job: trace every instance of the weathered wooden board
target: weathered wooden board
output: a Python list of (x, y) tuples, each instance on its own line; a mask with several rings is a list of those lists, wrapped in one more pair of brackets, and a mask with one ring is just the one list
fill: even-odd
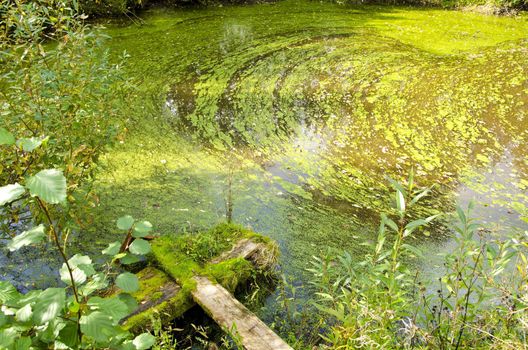
[[(163, 319), (163, 321), (169, 321), (180, 316), (192, 307), (195, 303), (190, 294), (182, 293), (181, 286), (176, 283), (168, 274), (156, 268), (150, 266), (137, 273), (140, 281), (140, 290), (133, 295), (138, 304), (138, 309), (134, 312), (121, 320), (121, 324), (132, 331), (140, 331), (144, 328), (150, 328), (150, 323), (151, 315), (155, 314)], [(249, 260), (256, 257), (262, 251), (266, 249), (266, 246), (262, 244), (249, 239), (243, 239), (235, 243), (231, 250), (225, 252), (211, 261), (214, 265), (230, 259), (237, 258), (243, 258)]]
[(234, 245), (232, 249), (211, 260), (211, 263), (217, 263), (231, 259), (235, 258), (239, 258), (249, 259), (258, 249), (263, 249), (263, 243), (258, 243), (248, 239), (242, 239)]
[(234, 335), (242, 344), (246, 350), (292, 350), (292, 348), (279, 337), (258, 318), (243, 305), (230, 293), (220, 285), (212, 283), (208, 278), (196, 276), (194, 278), (197, 284), (196, 290), (192, 292), (193, 298), (211, 317), (217, 323), (228, 332), (234, 333)]

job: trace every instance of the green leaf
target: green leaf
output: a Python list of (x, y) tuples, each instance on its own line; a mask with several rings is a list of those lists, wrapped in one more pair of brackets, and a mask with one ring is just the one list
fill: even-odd
[(431, 222), (438, 217), (439, 217), (443, 214), (434, 214), (436, 215), (432, 215), (428, 217), (425, 219), (423, 220), (427, 223), (430, 223)]
[(15, 137), (10, 132), (3, 128), (0, 128), (0, 145), (11, 145), (15, 144)]
[(128, 272), (127, 272), (120, 274), (116, 279), (116, 285), (125, 292), (129, 293), (133, 293), (139, 289), (139, 281), (136, 275), (133, 274)]
[(147, 254), (151, 251), (151, 247), (149, 243), (145, 240), (141, 239), (137, 238), (139, 239), (136, 239), (131, 243), (129, 247), (129, 251), (134, 254), (143, 255)]
[(19, 309), (16, 313), (16, 319), (20, 322), (26, 322), (30, 320), (33, 314), (32, 309), (30, 304), (26, 304), (26, 305)]
[(400, 192), (401, 192), (404, 196), (406, 192), (405, 190), (401, 184), (390, 177), (387, 176), (388, 181), (389, 181), (394, 188), (395, 189)]
[(21, 197), (25, 192), (25, 188), (16, 182), (15, 184), (5, 185), (7, 186), (0, 187), (0, 206), (2, 206), (15, 200)]
[(27, 337), (22, 337), (15, 340), (14, 349), (15, 350), (29, 350), (32, 344), (31, 338)]
[(30, 138), (23, 138), (19, 139), (16, 143), (16, 145), (24, 151), (27, 152), (31, 152), (42, 145), (42, 143), (48, 138), (38, 137), (34, 137)]
[(87, 296), (95, 292), (96, 291), (104, 289), (108, 286), (108, 281), (106, 278), (104, 273), (99, 273), (95, 275), (87, 282), (87, 283), (79, 288), (80, 293), (85, 296)]
[(398, 232), (399, 230), (397, 224), (391, 219), (383, 215), (382, 218), (383, 222), (395, 232)]
[(115, 328), (113, 324), (112, 320), (110, 316), (104, 313), (99, 311), (95, 311), (87, 315), (82, 316), (79, 323), (80, 323), (82, 333), (92, 338), (98, 342), (107, 342), (112, 336), (115, 332)]
[(120, 259), (120, 262), (125, 265), (128, 265), (133, 264), (140, 261), (140, 258), (137, 256), (133, 254), (129, 253), (127, 253), (124, 257)]
[(119, 323), (118, 322), (129, 314), (129, 306), (117, 297), (106, 298), (94, 297), (88, 301), (88, 305), (91, 309), (102, 312), (111, 317), (115, 325)]
[(71, 348), (76, 349), (78, 348), (77, 345), (79, 341), (77, 326), (75, 323), (69, 323), (60, 331), (59, 336), (60, 341)]
[(116, 256), (114, 255), (118, 254), (120, 249), (121, 243), (117, 241), (110, 243), (107, 248), (106, 248), (101, 252), (105, 255)]
[(4, 281), (0, 281), (0, 303), (3, 304), (7, 304), (21, 296), (20, 295), (20, 294), (12, 284), (8, 282)]
[(18, 250), (23, 247), (40, 242), (46, 237), (44, 224), (43, 226), (42, 224), (38, 226), (27, 231), (25, 231), (21, 234), (16, 236), (8, 243), (7, 247), (10, 251), (14, 251)]
[(411, 200), (410, 205), (412, 205), (416, 203), (422, 198), (428, 194), (430, 192), (431, 188), (427, 188), (419, 193)]
[(125, 304), (127, 305), (128, 310), (128, 314), (132, 313), (137, 310), (138, 306), (138, 302), (137, 301), (134, 297), (129, 294), (125, 293), (120, 293), (118, 296), (119, 300), (120, 300)]
[(139, 335), (133, 340), (133, 343), (137, 350), (145, 350), (150, 348), (154, 345), (156, 341), (155, 337), (148, 333), (144, 333)]
[(407, 229), (414, 229), (418, 227), (423, 226), (427, 224), (427, 221), (426, 221), (422, 219), (418, 219), (408, 223), (405, 227)]
[(136, 350), (136, 347), (133, 345), (132, 340), (125, 340), (127, 341), (123, 342), (119, 348), (119, 350)]
[(152, 232), (152, 227), (153, 227), (151, 223), (147, 221), (142, 221), (135, 224), (134, 229), (133, 236), (137, 238), (142, 237), (144, 237), (148, 235), (151, 230)]
[[(92, 260), (87, 256), (77, 254), (68, 260), (68, 261), (72, 270), (73, 279), (76, 284), (81, 284), (85, 282), (87, 278), (95, 274), (95, 270), (92, 265)], [(60, 270), (61, 280), (67, 284), (71, 286), (71, 278), (66, 264), (63, 264)]]
[(404, 212), (406, 208), (405, 203), (405, 199), (402, 191), (398, 190), (396, 190), (396, 204), (397, 208), (400, 212)]
[(81, 270), (85, 273), (87, 277), (89, 277), (94, 274), (95, 274), (95, 270), (92, 265), (92, 261), (90, 257), (79, 254), (76, 254), (68, 260), (69, 263), (72, 268), (77, 268)]
[(0, 330), (0, 349), (9, 349), (14, 342), (17, 337), (18, 333), (14, 328), (6, 328), (8, 329)]
[(73, 280), (75, 284), (83, 284), (87, 279), (87, 277), (85, 273), (80, 269), (75, 267), (74, 269), (72, 266), (72, 275), (71, 277), (67, 267), (66, 264), (63, 264), (60, 270), (60, 276), (62, 281), (68, 285), (72, 285), (72, 284), (71, 280), (73, 275)]
[(33, 197), (37, 196), (50, 204), (56, 204), (64, 202), (66, 199), (67, 194), (66, 185), (66, 179), (61, 171), (56, 169), (46, 169), (48, 170), (43, 170), (28, 179), (26, 185)]
[(52, 320), (60, 314), (65, 305), (66, 297), (65, 290), (61, 288), (49, 288), (40, 293), (34, 306), (33, 318), (36, 323), (40, 325)]
[(42, 292), (41, 290), (32, 290), (25, 294), (20, 294), (19, 298), (17, 301), (17, 305), (23, 305), (27, 304), (34, 303), (38, 300), (39, 297)]
[(44, 327), (40, 327), (41, 331), (38, 332), (38, 340), (47, 343), (54, 343), (58, 337), (60, 332), (70, 321), (65, 320), (59, 316), (48, 322)]
[(128, 230), (133, 226), (134, 222), (134, 221), (133, 217), (129, 215), (125, 215), (117, 220), (117, 227), (122, 230)]

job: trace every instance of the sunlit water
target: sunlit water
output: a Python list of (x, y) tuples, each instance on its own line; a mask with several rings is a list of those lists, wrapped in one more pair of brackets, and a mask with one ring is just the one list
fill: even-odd
[[(420, 186), (435, 186), (434, 197), (411, 209), (414, 216), (429, 215), (477, 199), (475, 215), (502, 235), (513, 229), (528, 229), (520, 217), (526, 214), (528, 180), (527, 139), (528, 115), (528, 22), (526, 18), (500, 18), (443, 10), (334, 5), (300, 0), (250, 6), (184, 10), (151, 9), (141, 16), (141, 23), (108, 23), (106, 32), (113, 37), (107, 44), (115, 55), (125, 49), (130, 55), (127, 70), (139, 83), (146, 107), (126, 140), (106, 155), (98, 182), (101, 206), (96, 218), (103, 223), (88, 235), (97, 237), (94, 248), (116, 239), (114, 219), (125, 213), (151, 221), (160, 233), (203, 230), (225, 219), (228, 176), (233, 178), (233, 220), (278, 240), (281, 247), (283, 270), (299, 284), (307, 282), (306, 268), (312, 256), (324, 254), (328, 249), (347, 250), (359, 259), (365, 254), (364, 242), (373, 240), (380, 212), (390, 210), (392, 197), (387, 175), (402, 181), (413, 168)], [(450, 233), (438, 226), (417, 234), (414, 242), (431, 256), (450, 249)], [(438, 258), (420, 264), (426, 275), (434, 272)]]

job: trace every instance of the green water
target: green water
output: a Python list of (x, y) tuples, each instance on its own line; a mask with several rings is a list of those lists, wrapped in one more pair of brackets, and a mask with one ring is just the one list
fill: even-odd
[[(113, 239), (113, 219), (124, 213), (152, 221), (160, 233), (196, 231), (226, 219), (226, 198), (233, 193), (233, 220), (272, 237), (281, 244), (283, 270), (301, 283), (307, 280), (303, 272), (312, 255), (321, 255), (329, 249), (348, 250), (359, 258), (364, 254), (363, 242), (373, 240), (380, 211), (391, 210), (387, 175), (402, 181), (413, 167), (419, 185), (437, 185), (433, 197), (412, 209), (414, 216), (427, 215), (475, 198), (480, 202), (476, 214), (502, 232), (510, 228), (527, 229), (520, 217), (526, 214), (528, 179), (527, 139), (528, 121), (528, 18), (501, 18), (452, 11), (390, 7), (350, 6), (304, 1), (285, 1), (262, 5), (185, 10), (152, 9), (141, 15), (142, 24), (108, 23), (106, 31), (113, 38), (107, 43), (114, 54), (126, 50), (130, 56), (127, 69), (141, 89), (143, 110), (130, 118), (135, 120), (126, 139), (105, 156), (97, 185), (101, 195), (99, 245)], [(434, 227), (417, 235), (415, 243), (432, 253), (450, 248), (449, 232)], [(434, 269), (434, 263), (423, 263), (423, 270)]]

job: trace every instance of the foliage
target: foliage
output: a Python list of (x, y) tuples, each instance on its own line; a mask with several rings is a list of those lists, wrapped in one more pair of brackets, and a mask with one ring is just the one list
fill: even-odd
[(200, 324), (191, 323), (190, 326), (185, 329), (178, 328), (176, 325), (162, 323), (160, 319), (153, 317), (152, 322), (153, 328), (152, 332), (156, 337), (156, 342), (152, 349), (155, 350), (169, 350), (176, 349), (187, 350), (196, 349), (239, 350), (244, 348), (237, 344), (237, 338), (229, 334), (224, 334), (220, 335), (220, 329), (214, 323), (199, 319)]
[(49, 40), (59, 40), (69, 32), (79, 29), (82, 24), (82, 18), (77, 14), (78, 10), (76, 1), (66, 0), (41, 0), (29, 1), (13, 0), (15, 1), (2, 0), (0, 3), (0, 43), (2, 50), (14, 48), (10, 45), (17, 44), (35, 43), (44, 39)]
[(135, 10), (140, 8), (146, 5), (150, 0), (79, 0), (79, 4), (80, 10), (88, 15), (95, 16), (119, 16), (132, 14)]
[(128, 293), (135, 292), (139, 287), (137, 276), (128, 272), (120, 273), (115, 278), (115, 285), (124, 292), (109, 298), (100, 298), (97, 293), (108, 288), (116, 273), (112, 268), (118, 260), (134, 252), (114, 251), (110, 254), (108, 248), (105, 253), (112, 258), (97, 270), (96, 266), (89, 257), (78, 254), (68, 258), (60, 242), (60, 235), (51, 216), (50, 205), (64, 203), (67, 194), (65, 177), (60, 170), (50, 169), (29, 177), (25, 186), (17, 185), (22, 191), (12, 191), (12, 185), (0, 186), (0, 192), (6, 204), (16, 201), (23, 207), (34, 201), (47, 219), (46, 225), (42, 224), (15, 236), (6, 247), (15, 252), (25, 246), (37, 244), (50, 237), (64, 261), (60, 272), (61, 280), (68, 286), (64, 288), (49, 288), (45, 290), (33, 290), (26, 294), (21, 294), (8, 282), (0, 281), (0, 348), (5, 349), (28, 349), (33, 347), (80, 348), (106, 347), (143, 350), (151, 347), (155, 339), (149, 334), (142, 334), (133, 339), (131, 335), (123, 330), (119, 324), (120, 320), (134, 311), (137, 305)]
[(321, 342), (321, 335), (326, 334), (329, 328), (332, 324), (331, 320), (320, 313), (314, 305), (308, 288), (306, 288), (293, 278), (282, 275), (282, 281), (278, 282), (275, 304), (272, 304), (273, 310), (267, 310), (273, 317), (270, 327), (289, 344), (295, 349), (315, 349)]
[[(361, 1), (361, 3), (373, 4), (396, 5), (407, 5), (430, 6), (439, 6), (447, 8), (453, 8), (457, 9), (466, 8), (475, 10), (479, 12), (486, 10), (484, 13), (498, 15), (508, 15), (517, 14), (511, 9), (519, 9), (523, 10), (528, 9), (528, 2), (525, 0), (396, 0), (398, 1), (390, 0), (370, 0), (366, 1)], [(357, 4), (360, 1), (354, 0), (350, 0), (346, 2)]]
[(377, 242), (365, 259), (357, 263), (346, 253), (334, 259), (324, 260), (316, 259), (311, 270), (314, 274), (314, 284), (318, 290), (316, 307), (329, 317), (332, 327), (331, 332), (321, 335), (326, 345), (322, 348), (436, 348), (440, 349), (483, 348), (518, 348), (526, 344), (525, 332), (528, 302), (526, 296), (527, 261), (526, 257), (528, 245), (526, 233), (517, 238), (495, 239), (484, 237), (485, 231), (461, 209), (456, 210), (459, 224), (454, 227), (456, 234), (456, 248), (445, 257), (444, 271), (437, 281), (421, 281), (419, 273), (409, 268), (409, 262), (421, 253), (407, 241), (435, 218), (431, 218), (409, 221), (406, 212), (425, 192), (413, 192), (411, 180), (407, 189), (394, 182), (398, 215), (396, 222), (386, 216), (382, 216)]
[[(93, 176), (96, 161), (105, 148), (123, 134), (132, 87), (121, 73), (122, 63), (111, 63), (108, 53), (102, 46), (105, 38), (82, 23), (75, 1), (54, 0), (29, 2), (23, 1), (4, 1), (0, 4), (3, 15), (1, 24), (0, 83), (0, 156), (2, 160), (0, 167), (0, 181), (5, 184), (22, 182), (28, 173), (60, 166), (64, 171), (69, 191), (68, 206), (63, 208), (56, 224), (60, 230), (68, 232), (79, 227), (87, 219), (82, 217), (87, 208), (94, 205), (94, 197), (88, 185)], [(3, 223), (1, 231), (6, 232), (33, 211), (31, 207), (6, 207), (4, 214), (12, 219)], [(38, 194), (50, 204), (66, 198), (47, 198), (43, 193)], [(33, 182), (26, 185), (34, 188), (41, 185), (37, 174)]]
[[(101, 36), (84, 26), (75, 1), (1, 1), (1, 24), (0, 113), (2, 117), (0, 128), (0, 181), (6, 185), (0, 187), (0, 213), (3, 225), (0, 231), (9, 236), (5, 247), (12, 252), (49, 240), (62, 260), (59, 276), (65, 285), (21, 294), (7, 281), (0, 282), (0, 349), (57, 348), (70, 349), (85, 348), (148, 349), (155, 342), (149, 333), (134, 337), (120, 326), (119, 321), (138, 307), (129, 293), (138, 289), (137, 276), (116, 268), (119, 262), (125, 264), (127, 258), (137, 261), (151, 246), (141, 238), (153, 228), (148, 222), (131, 222), (127, 235), (133, 230), (136, 238), (132, 249), (130, 240), (116, 250), (113, 244), (103, 251), (109, 258), (94, 263), (90, 257), (79, 253), (69, 257), (66, 251), (66, 242), (71, 230), (79, 226), (81, 209), (91, 206), (89, 184), (98, 156), (118, 135), (124, 123), (123, 113), (126, 99), (121, 93), (128, 90), (128, 83), (121, 78), (119, 65), (111, 64), (107, 54), (101, 47)], [(118, 288), (122, 293), (103, 299), (97, 295), (109, 287)]]

